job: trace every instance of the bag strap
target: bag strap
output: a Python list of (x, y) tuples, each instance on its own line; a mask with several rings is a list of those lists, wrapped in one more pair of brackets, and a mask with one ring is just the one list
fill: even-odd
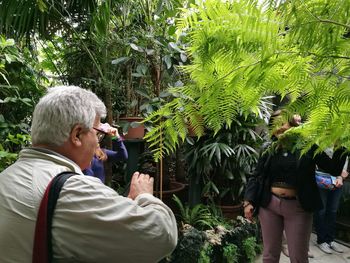
[(51, 233), (53, 215), (59, 196), (61, 190), (66, 180), (77, 173), (67, 171), (61, 173), (57, 175), (51, 180), (46, 189), (43, 197), (41, 201), (37, 217), (35, 231), (34, 243), (33, 250), (32, 263), (48, 263), (52, 261), (52, 231)]

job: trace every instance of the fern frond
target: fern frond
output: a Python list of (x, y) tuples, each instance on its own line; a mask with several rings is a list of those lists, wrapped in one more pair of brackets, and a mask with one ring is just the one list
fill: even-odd
[[(302, 114), (307, 121), (302, 128), (291, 131), (298, 133), (308, 140), (304, 144), (305, 149), (316, 143), (325, 148), (337, 141), (349, 147), (350, 130), (346, 129), (350, 123), (349, 106), (350, 41), (349, 43), (350, 21), (348, 13), (350, 6), (349, 0), (330, 1), (326, 0), (304, 0), (288, 1), (278, 6), (274, 5), (268, 6), (275, 1), (266, 1), (264, 7), (256, 1), (226, 1), (208, 0), (201, 1), (187, 9), (182, 9), (183, 13), (181, 18), (177, 23), (177, 32), (187, 34), (189, 41), (187, 51), (192, 63), (181, 68), (190, 79), (184, 87), (173, 89), (182, 96), (164, 106), (164, 109), (152, 117), (161, 127), (146, 138), (163, 153), (173, 150), (180, 141), (186, 139), (186, 123), (192, 124), (198, 137), (204, 134), (204, 127), (218, 132), (225, 125), (232, 126), (239, 113), (244, 116), (261, 115), (264, 97), (274, 95), (289, 98), (286, 107), (286, 119), (296, 113)], [(159, 146), (159, 132), (163, 133), (166, 142)], [(167, 116), (166, 127), (161, 124), (162, 116)]]

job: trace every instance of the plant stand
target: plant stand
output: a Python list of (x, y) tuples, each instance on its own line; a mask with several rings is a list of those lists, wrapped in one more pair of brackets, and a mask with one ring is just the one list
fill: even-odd
[(127, 167), (126, 169), (125, 182), (128, 183), (131, 181), (131, 178), (134, 172), (138, 171), (138, 161), (141, 154), (144, 150), (144, 140), (142, 139), (127, 139), (123, 141), (127, 149), (128, 153)]
[(192, 208), (193, 207), (196, 205), (201, 203), (202, 201), (202, 195), (201, 197), (202, 189), (203, 188), (201, 182), (195, 178), (191, 177), (190, 177), (189, 181), (188, 192), (188, 198), (189, 204)]

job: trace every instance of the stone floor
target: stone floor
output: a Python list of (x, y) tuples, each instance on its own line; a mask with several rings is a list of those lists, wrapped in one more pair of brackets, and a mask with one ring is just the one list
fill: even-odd
[[(344, 249), (344, 253), (339, 253), (335, 252), (332, 254), (326, 254), (319, 249), (316, 245), (316, 238), (315, 234), (311, 234), (310, 246), (310, 250), (314, 256), (314, 257), (309, 260), (310, 263), (350, 263), (350, 248), (341, 244), (339, 245)], [(280, 263), (288, 263), (290, 262), (289, 258), (288, 258), (281, 253)], [(255, 261), (255, 263), (260, 263), (262, 262), (262, 258), (260, 255)]]

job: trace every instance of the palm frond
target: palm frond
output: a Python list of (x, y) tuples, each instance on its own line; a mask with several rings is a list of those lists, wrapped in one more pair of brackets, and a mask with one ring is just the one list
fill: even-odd
[(67, 1), (57, 0), (53, 1), (41, 0), (5, 0), (0, 2), (0, 26), (1, 32), (5, 33), (8, 36), (19, 38), (37, 33), (44, 37), (48, 37), (53, 34), (58, 30), (66, 27), (70, 28), (72, 23), (80, 23), (86, 20), (88, 15), (92, 14), (96, 8), (98, 1), (94, 0), (73, 0)]

